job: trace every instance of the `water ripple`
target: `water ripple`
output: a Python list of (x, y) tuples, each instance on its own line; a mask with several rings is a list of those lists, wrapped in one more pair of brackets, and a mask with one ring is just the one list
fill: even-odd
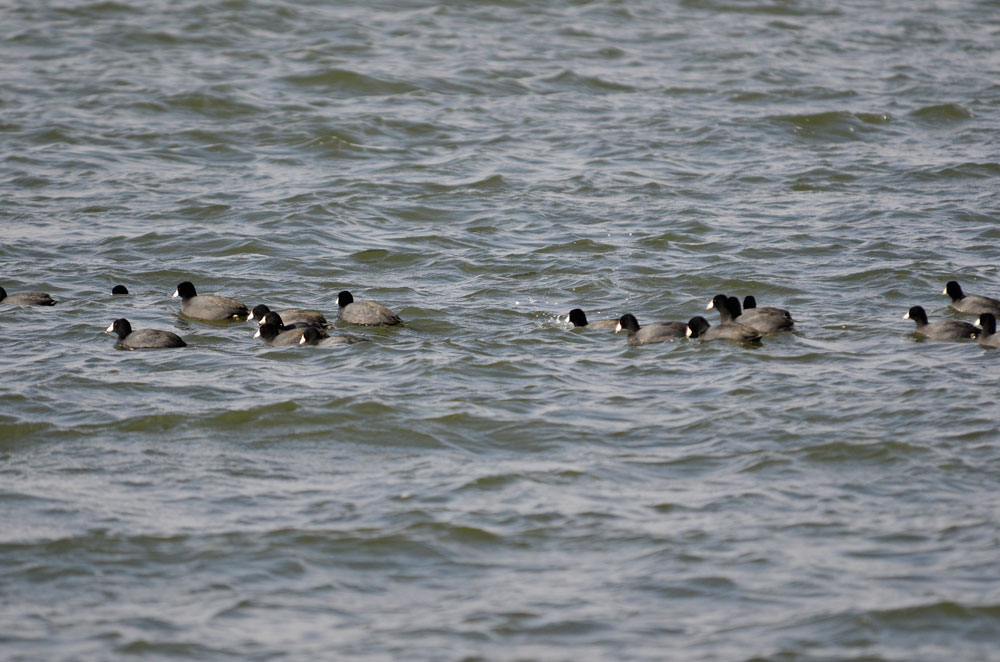
[[(60, 301), (54, 308), (0, 307), (4, 383), (0, 416), (2, 649), (10, 659), (106, 659), (130, 655), (216, 659), (441, 659), (701, 660), (886, 660), (989, 659), (997, 638), (997, 455), (996, 353), (975, 344), (918, 341), (901, 313), (918, 303), (935, 319), (960, 319), (940, 290), (953, 278), (975, 293), (1000, 296), (997, 240), (995, 29), (987, 4), (831, 6), (816, 2), (526, 2), (522, 0), (357, 4), (187, 0), (179, 5), (15, 2), (6, 8), (0, 207), (2, 283), (9, 292), (44, 290)], [(316, 309), (334, 320), (339, 290), (387, 304), (406, 321), (393, 328), (333, 327), (370, 340), (350, 347), (267, 347), (252, 338), (253, 323), (203, 324), (182, 316), (170, 292), (182, 281), (253, 304)], [(790, 309), (797, 328), (750, 346), (686, 341), (630, 348), (621, 333), (568, 326), (563, 317), (579, 306), (593, 319), (689, 320), (719, 291)], [(124, 315), (138, 328), (171, 329), (190, 345), (179, 351), (118, 351), (105, 327)]]

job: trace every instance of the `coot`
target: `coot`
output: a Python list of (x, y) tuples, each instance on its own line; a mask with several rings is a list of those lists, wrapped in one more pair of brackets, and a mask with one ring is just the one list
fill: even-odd
[(124, 318), (118, 318), (106, 329), (106, 333), (114, 333), (118, 335), (117, 347), (133, 350), (138, 349), (167, 348), (186, 347), (187, 343), (177, 335), (172, 332), (154, 329), (133, 330), (129, 321)]

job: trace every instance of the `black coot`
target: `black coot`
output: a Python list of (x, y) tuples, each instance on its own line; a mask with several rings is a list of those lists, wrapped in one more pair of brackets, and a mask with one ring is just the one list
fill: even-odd
[(106, 330), (107, 333), (114, 333), (118, 335), (117, 347), (133, 350), (138, 349), (169, 348), (184, 347), (188, 344), (177, 335), (172, 332), (154, 329), (133, 330), (129, 321), (124, 318), (116, 319)]

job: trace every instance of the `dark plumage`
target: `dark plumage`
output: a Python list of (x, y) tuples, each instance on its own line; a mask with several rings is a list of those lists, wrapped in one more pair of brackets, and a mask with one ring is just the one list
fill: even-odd
[[(794, 324), (790, 317), (775, 309), (755, 308), (746, 311), (742, 310), (739, 301), (736, 297), (728, 297), (723, 294), (716, 294), (706, 307), (706, 310), (714, 309), (718, 310), (721, 324), (734, 323), (742, 324), (751, 327), (760, 333), (765, 334), (792, 329)], [(748, 297), (754, 305), (755, 303), (754, 297)]]
[(706, 310), (710, 310), (714, 309), (718, 311), (720, 319), (720, 323), (729, 323), (733, 322), (735, 318), (732, 312), (728, 297), (721, 293), (714, 296), (712, 300), (706, 305)]
[(592, 329), (608, 329), (615, 330), (619, 322), (619, 319), (605, 319), (592, 322), (588, 322), (586, 315), (582, 309), (576, 308), (570, 311), (566, 319), (567, 322), (573, 324), (574, 327), (586, 327)]
[(265, 315), (261, 321), (261, 324), (269, 323), (278, 327), (279, 331), (286, 331), (294, 329), (319, 328), (309, 324), (300, 322), (301, 323), (285, 324), (282, 317), (277, 313), (270, 311)]
[(264, 304), (259, 304), (251, 309), (246, 321), (252, 321), (256, 320), (258, 322), (258, 326), (264, 323), (263, 318), (267, 313), (271, 312), (269, 307)]
[(629, 313), (622, 316), (619, 320), (615, 330), (616, 334), (622, 330), (628, 330), (627, 344), (632, 346), (658, 343), (684, 337), (685, 331), (685, 324), (677, 322), (668, 322), (652, 323), (641, 327), (634, 315)]
[(760, 340), (762, 334), (752, 327), (736, 322), (723, 322), (713, 328), (704, 317), (696, 316), (687, 323), (686, 334), (690, 339), (699, 339), (703, 341), (709, 341), (719, 339), (725, 339), (743, 342), (751, 342)]
[(114, 333), (118, 335), (117, 347), (133, 350), (138, 349), (169, 348), (184, 347), (188, 344), (177, 335), (172, 332), (154, 329), (133, 330), (129, 321), (124, 318), (116, 319), (106, 330), (107, 333)]
[(336, 302), (339, 308), (339, 319), (345, 323), (370, 326), (387, 325), (394, 325), (399, 324), (403, 321), (387, 307), (373, 301), (363, 301), (355, 302), (352, 294), (348, 291), (342, 291), (338, 294)]
[(233, 298), (213, 295), (197, 295), (194, 285), (190, 282), (186, 281), (179, 284), (172, 296), (182, 298), (181, 313), (193, 319), (208, 321), (221, 321), (247, 317), (249, 311), (243, 303)]
[(953, 280), (948, 282), (942, 294), (948, 295), (952, 299), (950, 307), (957, 312), (978, 315), (989, 312), (995, 316), (1000, 316), (1000, 300), (983, 296), (973, 295), (965, 295), (959, 283)]
[(745, 314), (749, 311), (753, 310), (770, 314), (779, 314), (792, 320), (791, 314), (787, 310), (769, 306), (757, 307), (757, 303), (755, 297), (752, 295), (748, 295), (744, 297), (743, 306), (743, 314)]
[(728, 306), (734, 322), (752, 327), (762, 334), (767, 334), (791, 330), (795, 324), (791, 318), (779, 312), (770, 312), (765, 309), (752, 309), (748, 311), (742, 311), (737, 297), (728, 297)]
[[(329, 326), (329, 323), (323, 314), (316, 311), (299, 309), (286, 309), (278, 313), (285, 324), (292, 326), (303, 324), (311, 326), (324, 327)], [(263, 320), (267, 313), (272, 312), (267, 305), (261, 304), (252, 309), (248, 317), (248, 321), (257, 320), (259, 324), (264, 324)]]
[(0, 286), (0, 304), (21, 305), (51, 306), (57, 303), (49, 294), (37, 292), (25, 292), (8, 295), (4, 288)]
[(253, 337), (256, 338), (261, 338), (264, 344), (274, 346), (292, 346), (298, 344), (306, 328), (291, 329), (286, 331), (281, 331), (278, 326), (270, 323), (266, 323), (259, 326)]
[(128, 289), (123, 285), (117, 285), (112, 288), (111, 295), (128, 295), (129, 293)]
[(990, 348), (1000, 348), (1000, 335), (996, 334), (996, 319), (994, 313), (983, 313), (978, 318), (977, 323), (982, 329), (977, 342), (982, 346)]
[(913, 306), (903, 315), (903, 319), (912, 319), (916, 325), (915, 334), (931, 340), (955, 340), (978, 337), (980, 329), (973, 325), (965, 322), (950, 320), (929, 323), (925, 310), (920, 306)]
[(360, 342), (367, 342), (366, 339), (355, 336), (343, 334), (330, 336), (324, 336), (314, 327), (308, 327), (304, 331), (299, 341), (300, 345), (330, 346), (335, 345), (352, 344)]

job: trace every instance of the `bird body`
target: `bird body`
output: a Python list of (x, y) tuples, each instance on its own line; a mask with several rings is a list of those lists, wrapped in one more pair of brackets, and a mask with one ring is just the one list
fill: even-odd
[(723, 322), (716, 326), (712, 327), (704, 317), (696, 316), (689, 321), (686, 328), (686, 334), (688, 338), (706, 341), (725, 339), (741, 342), (752, 342), (759, 341), (762, 334), (757, 329), (738, 322)]
[(982, 330), (978, 338), (978, 342), (981, 346), (989, 348), (1000, 348), (1000, 336), (996, 332), (996, 319), (994, 314), (990, 313), (982, 313), (976, 322)]
[[(742, 310), (739, 301), (736, 297), (728, 297), (723, 294), (718, 294), (706, 305), (706, 310), (713, 309), (718, 310), (721, 324), (736, 323), (751, 327), (761, 334), (768, 334), (792, 329), (795, 324), (786, 311), (780, 309), (762, 308), (752, 308), (748, 310)], [(756, 302), (752, 297), (747, 297), (754, 306)], [(716, 335), (720, 331), (716, 331), (711, 334)]]
[(925, 311), (921, 306), (913, 306), (903, 315), (903, 319), (912, 319), (916, 325), (914, 333), (919, 336), (932, 340), (957, 340), (967, 338), (978, 338), (980, 328), (966, 322), (951, 320), (940, 321), (932, 323), (929, 322)]
[(246, 306), (241, 302), (233, 298), (215, 295), (197, 295), (194, 285), (190, 282), (186, 281), (179, 284), (172, 296), (182, 298), (181, 313), (186, 316), (195, 319), (205, 321), (221, 321), (247, 317), (249, 312)]
[(339, 334), (331, 336), (324, 336), (315, 327), (310, 327), (305, 329), (301, 337), (298, 342), (300, 345), (327, 346), (351, 344), (368, 341), (366, 339), (355, 336), (344, 334)]
[(338, 318), (345, 323), (368, 326), (395, 325), (402, 323), (402, 319), (387, 307), (374, 301), (354, 301), (353, 295), (347, 291), (343, 291), (338, 294), (336, 302), (339, 308)]
[(619, 319), (606, 319), (589, 322), (583, 310), (576, 307), (570, 311), (566, 319), (566, 323), (571, 323), (575, 327), (585, 327), (591, 329), (595, 329), (602, 330), (606, 329), (615, 330), (619, 322)]
[(18, 305), (52, 306), (57, 303), (49, 294), (38, 292), (25, 292), (12, 294), (8, 295), (4, 288), (0, 287), (0, 304)]
[(115, 333), (118, 337), (116, 344), (119, 348), (132, 350), (139, 349), (170, 348), (184, 347), (188, 344), (177, 335), (172, 332), (154, 329), (133, 330), (129, 321), (123, 318), (116, 320), (106, 329), (106, 333)]
[[(328, 327), (329, 323), (323, 314), (317, 311), (301, 309), (287, 309), (277, 313), (280, 317), (285, 325), (293, 326), (301, 324), (320, 327)], [(252, 309), (247, 319), (250, 321), (257, 320), (259, 325), (264, 323), (264, 318), (268, 313), (272, 312), (267, 305), (261, 304)]]
[(769, 314), (778, 314), (791, 319), (791, 314), (787, 310), (769, 306), (757, 307), (755, 297), (752, 295), (748, 295), (744, 297), (743, 306), (743, 315), (750, 311), (756, 311)]
[(952, 300), (950, 308), (959, 313), (980, 315), (984, 313), (990, 313), (995, 316), (1000, 316), (1000, 300), (988, 297), (976, 295), (965, 295), (963, 290), (957, 281), (948, 281), (942, 294), (950, 296)]
[(777, 309), (770, 310), (763, 308), (753, 308), (749, 310), (741, 310), (739, 300), (735, 297), (728, 297), (730, 311), (735, 322), (749, 326), (764, 334), (792, 330), (794, 323), (787, 311), (781, 311)]
[(616, 334), (622, 330), (628, 330), (627, 344), (634, 346), (658, 343), (684, 337), (685, 325), (678, 322), (663, 322), (653, 323), (640, 327), (634, 315), (629, 313), (622, 316), (619, 320), (615, 330)]
[(253, 337), (260, 338), (265, 345), (274, 346), (290, 346), (297, 345), (303, 334), (308, 327), (291, 329), (283, 331), (275, 324), (266, 323), (259, 326)]

